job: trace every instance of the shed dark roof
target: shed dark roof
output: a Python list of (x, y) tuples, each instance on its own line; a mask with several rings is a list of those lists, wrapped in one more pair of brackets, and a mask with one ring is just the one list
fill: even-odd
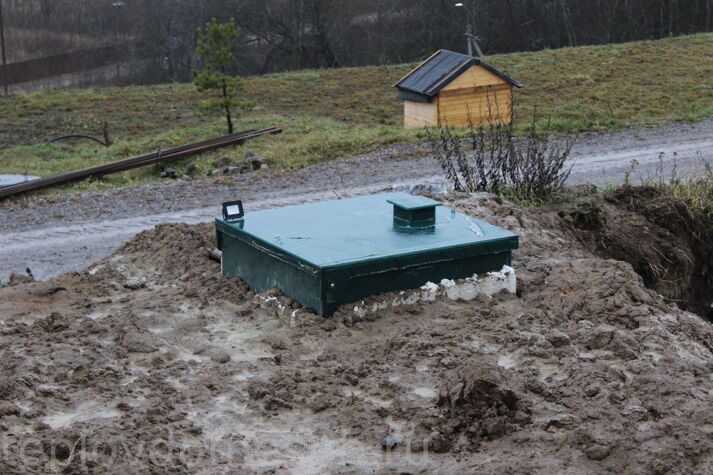
[(393, 86), (401, 90), (429, 97), (433, 97), (443, 88), (472, 66), (480, 65), (514, 86), (519, 88), (524, 87), (521, 83), (478, 58), (471, 56), (446, 50), (439, 50), (413, 70)]

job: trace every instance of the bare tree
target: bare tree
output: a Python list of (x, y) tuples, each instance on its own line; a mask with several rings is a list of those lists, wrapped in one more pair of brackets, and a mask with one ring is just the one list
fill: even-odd
[(112, 0), (2, 0), (8, 63), (112, 45), (116, 36), (127, 57), (121, 71), (130, 73), (126, 80), (146, 82), (189, 81), (195, 64), (196, 29), (214, 16), (222, 22), (234, 16), (242, 32), (236, 73), (248, 74), (295, 69), (414, 62), (440, 48), (468, 52), (464, 36), (469, 22), (482, 39), (478, 43), (485, 55), (508, 52), (647, 39), (711, 30), (713, 26), (713, 0), (462, 0), (468, 9), (455, 7), (456, 0), (195, 0), (128, 0), (114, 23)]
[(497, 110), (496, 99), (489, 99), (485, 121), (475, 124), (471, 120), (465, 139), (448, 126), (439, 126), (437, 135), (428, 130), (434, 149), (434, 156), (441, 166), (455, 191), (507, 193), (520, 199), (533, 200), (545, 199), (563, 188), (572, 169), (568, 164), (571, 151), (576, 141), (576, 136), (556, 137), (548, 121), (541, 129), (535, 110), (532, 116), (526, 137), (518, 139), (514, 136), (511, 123), (505, 123), (492, 112)]

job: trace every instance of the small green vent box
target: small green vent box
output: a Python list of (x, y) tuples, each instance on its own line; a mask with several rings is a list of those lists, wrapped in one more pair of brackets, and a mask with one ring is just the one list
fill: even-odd
[(511, 265), (511, 252), (518, 247), (518, 235), (476, 219), (471, 218), (428, 198), (401, 193), (386, 193), (375, 195), (266, 210), (250, 213), (237, 220), (216, 219), (218, 245), (222, 252), (222, 274), (228, 277), (241, 277), (257, 292), (277, 287), (286, 295), (322, 315), (329, 315), (340, 306), (379, 293), (419, 287), (429, 281), (438, 282), (445, 278), (456, 279), (490, 271), (498, 271), (505, 265)]

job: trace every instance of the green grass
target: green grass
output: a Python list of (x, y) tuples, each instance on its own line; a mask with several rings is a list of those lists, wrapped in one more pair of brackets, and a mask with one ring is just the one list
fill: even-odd
[(695, 177), (684, 179), (673, 177), (668, 180), (662, 177), (649, 183), (658, 189), (664, 194), (684, 204), (693, 220), (696, 237), (708, 247), (713, 248), (711, 241), (713, 240), (713, 168), (706, 163), (705, 169)]
[[(673, 121), (689, 121), (713, 116), (713, 34), (701, 34), (654, 41), (491, 56), (486, 59), (527, 85), (515, 94), (516, 130), (522, 132), (535, 106), (542, 121), (549, 119), (556, 130), (564, 133), (658, 124)], [(146, 87), (96, 88), (18, 94), (0, 101), (0, 173), (28, 173), (42, 176), (101, 163), (224, 133), (222, 113), (210, 105), (214, 102), (189, 84), (172, 84)], [(423, 131), (402, 129), (402, 106), (391, 87), (413, 65), (396, 65), (293, 72), (246, 78), (243, 96), (253, 107), (242, 113), (235, 126), (239, 129), (273, 126), (284, 127), (284, 134), (252, 140), (242, 147), (221, 150), (193, 160), (201, 172), (209, 170), (211, 161), (220, 156), (242, 157), (246, 147), (278, 167), (296, 167), (364, 152), (389, 143), (421, 140)], [(107, 149), (91, 143), (77, 142), (58, 145), (45, 145), (52, 136), (75, 132), (101, 135), (103, 121), (109, 122), (114, 145)], [(158, 180), (158, 171), (151, 167), (108, 177), (101, 181), (76, 185), (67, 189), (114, 186)]]

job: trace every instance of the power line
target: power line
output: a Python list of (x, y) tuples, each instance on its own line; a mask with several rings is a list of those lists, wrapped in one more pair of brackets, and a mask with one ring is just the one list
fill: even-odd
[(3, 86), (4, 94), (8, 96), (8, 81), (6, 53), (5, 42), (4, 26), (3, 15), (3, 0), (0, 0), (0, 54), (2, 62), (3, 72)]

